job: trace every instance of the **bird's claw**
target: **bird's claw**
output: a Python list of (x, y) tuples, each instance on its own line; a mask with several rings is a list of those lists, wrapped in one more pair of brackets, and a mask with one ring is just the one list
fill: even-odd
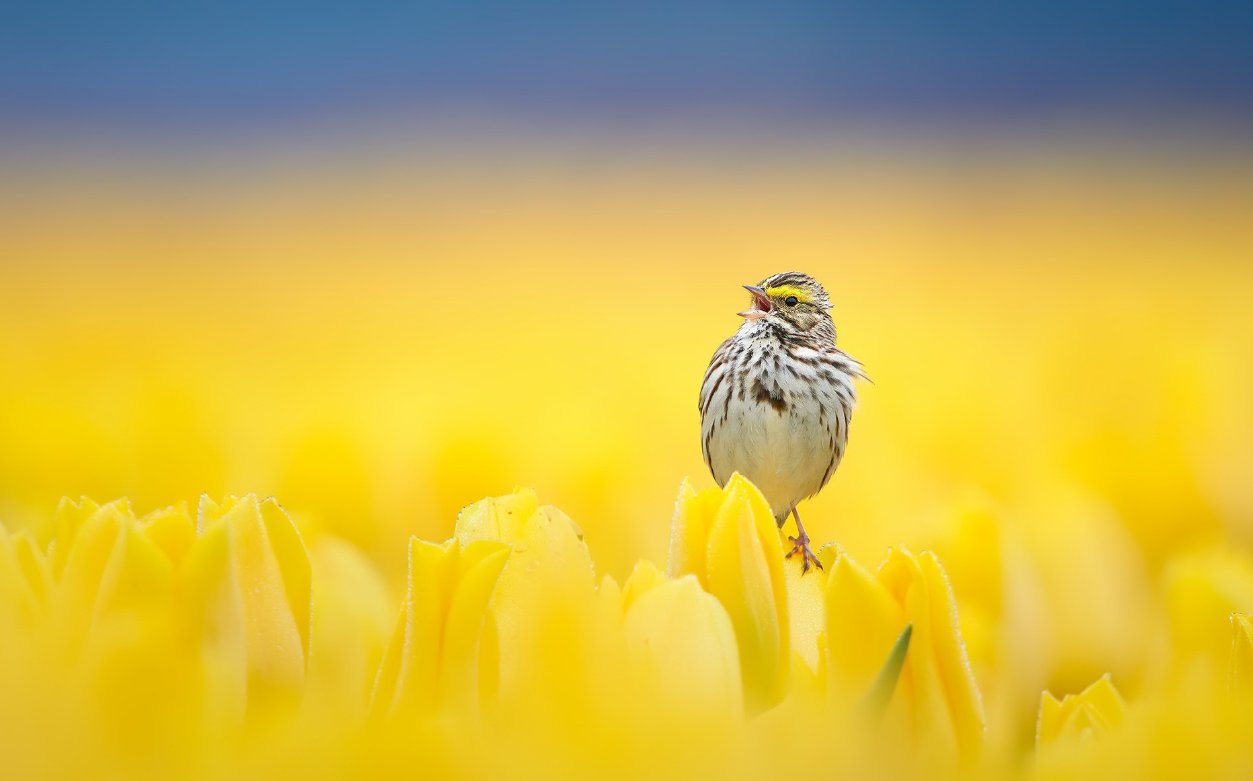
[(802, 575), (809, 571), (811, 564), (819, 570), (823, 569), (822, 565), (818, 558), (809, 546), (810, 539), (807, 534), (803, 533), (797, 536), (789, 536), (788, 540), (793, 543), (793, 548), (786, 554), (785, 558), (791, 558), (796, 554), (800, 552), (802, 564)]

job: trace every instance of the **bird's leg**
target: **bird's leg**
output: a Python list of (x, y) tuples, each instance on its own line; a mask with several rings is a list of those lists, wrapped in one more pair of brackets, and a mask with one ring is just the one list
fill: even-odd
[(816, 555), (809, 546), (810, 539), (804, 529), (798, 513), (794, 507), (791, 512), (795, 520), (798, 534), (794, 536), (789, 536), (788, 540), (793, 543), (793, 548), (786, 554), (786, 558), (790, 558), (799, 552), (802, 557), (802, 575), (809, 570), (811, 564), (821, 570), (822, 566)]

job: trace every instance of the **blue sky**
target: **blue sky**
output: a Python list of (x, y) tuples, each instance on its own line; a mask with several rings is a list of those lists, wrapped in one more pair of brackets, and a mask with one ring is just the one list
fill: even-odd
[(645, 115), (708, 111), (749, 116), (814, 117), (880, 113), (895, 116), (1028, 114), (1072, 111), (1214, 115), (1241, 119), (1253, 114), (1253, 2), (1223, 4), (1057, 0), (1050, 2), (722, 2), (340, 3), (41, 2), (29, 0), (0, 9), (0, 111), (21, 121), (68, 123), (91, 121), (222, 123), (261, 117), (277, 119), (399, 110), (419, 115), (455, 107), (528, 115)]

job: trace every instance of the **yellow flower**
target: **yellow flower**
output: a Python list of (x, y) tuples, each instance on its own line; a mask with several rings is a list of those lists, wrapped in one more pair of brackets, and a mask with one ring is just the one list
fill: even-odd
[(259, 500), (253, 495), (226, 498), (221, 504), (202, 496), (197, 517), (197, 537), (187, 550), (181, 569), (186, 624), (198, 646), (209, 679), (210, 695), (224, 716), (241, 715), (263, 705), (297, 702), (302, 693), (309, 655), (312, 611), (311, 568), (305, 546), (293, 521), (273, 499)]
[(1121, 696), (1113, 685), (1108, 675), (1104, 675), (1077, 695), (1066, 695), (1060, 702), (1048, 690), (1042, 693), (1037, 725), (1036, 740), (1037, 750), (1064, 744), (1089, 744), (1123, 723), (1126, 713), (1126, 706)]
[[(205, 688), (224, 713), (242, 715), (250, 705), (277, 693), (294, 701), (302, 689), (310, 644), (311, 601), (309, 560), (295, 525), (273, 499), (227, 497), (220, 505), (203, 496), (195, 523), (181, 504), (137, 518), (126, 499), (100, 505), (88, 499), (61, 502), (48, 532), (50, 599), (56, 630), (72, 651), (81, 641), (96, 647), (106, 641), (135, 645), (131, 630), (169, 635), (161, 643), (186, 642), (200, 648), (200, 660), (208, 677)], [(115, 657), (117, 651), (98, 651)]]
[(361, 717), (368, 711), (370, 693), (376, 680), (382, 657), (392, 635), (396, 617), (395, 601), (384, 579), (362, 552), (343, 540), (321, 535), (310, 543), (315, 610), (313, 617), (312, 646), (314, 650), (309, 666), (304, 707), (309, 710), (332, 709), (339, 713)]
[[(742, 714), (743, 704), (736, 637), (729, 614), (717, 599), (703, 590), (693, 575), (670, 579), (649, 561), (638, 562), (621, 589), (621, 630), (633, 676), (632, 682), (655, 701), (662, 702), (677, 720)], [(610, 582), (602, 586), (602, 592), (613, 589)]]
[[(409, 547), (409, 568), (406, 594), (398, 624), (384, 657), (373, 692), (373, 707), (376, 713), (410, 713), (429, 714), (448, 711), (462, 716), (477, 707), (480, 697), (480, 664), (496, 664), (494, 649), (483, 650), (487, 620), (487, 606), (509, 554), (509, 546), (492, 541), (476, 541), (463, 546), (456, 539), (440, 545), (412, 538)], [(488, 680), (494, 680), (494, 673), (488, 673)]]
[(126, 499), (100, 504), (87, 499), (61, 502), (51, 523), (39, 532), (48, 553), (43, 555), (29, 533), (0, 537), (0, 591), (14, 591), (25, 621), (21, 632), (6, 633), (6, 640), (28, 667), (8, 671), (25, 679), (31, 697), (66, 715), (65, 730), (74, 730), (70, 713), (119, 756), (177, 759), (186, 743), (202, 729), (236, 728), (246, 715), (278, 712), (268, 706), (298, 703), (303, 696), (310, 645), (310, 577), (308, 561), (296, 527), (275, 502), (248, 498), (201, 502), (198, 527), (182, 504), (137, 518)]
[(909, 724), (925, 753), (969, 761), (977, 756), (985, 731), (985, 719), (980, 695), (967, 659), (951, 590), (939, 560), (929, 552), (918, 555), (894, 548), (874, 576), (840, 550), (831, 568), (826, 591), (826, 645), (828, 684), (832, 699), (842, 709), (847, 709), (865, 697), (905, 627), (912, 624), (912, 636), (895, 698), (889, 709), (889, 719), (897, 724)]
[(507, 544), (511, 551), (491, 598), (489, 631), (498, 634), (500, 647), (511, 651), (499, 664), (501, 694), (528, 701), (545, 696), (541, 684), (545, 677), (564, 665), (567, 677), (588, 676), (587, 659), (595, 654), (595, 642), (584, 629), (596, 613), (596, 585), (594, 565), (578, 527), (556, 507), (541, 505), (531, 489), (521, 489), (507, 495), (481, 500), (461, 510), (453, 536), (464, 547), (481, 540)]
[(498, 600), (510, 602), (525, 595), (513, 593), (540, 582), (566, 592), (593, 593), (595, 589), (595, 568), (579, 528), (563, 513), (555, 507), (539, 504), (536, 494), (531, 489), (521, 489), (511, 494), (482, 500), (464, 508), (458, 516), (453, 537), (464, 545), (481, 540), (501, 542), (511, 546), (514, 552), (501, 584)]
[(52, 575), (56, 582), (54, 605), (62, 629), (83, 633), (111, 614), (136, 609), (143, 605), (173, 599), (174, 566), (162, 549), (149, 539), (127, 500), (118, 500), (101, 505), (84, 498), (79, 502), (62, 501), (56, 512), (55, 535), (50, 544)]
[(779, 532), (768, 504), (753, 484), (736, 473), (722, 489), (714, 487), (697, 493), (686, 480), (681, 486), (672, 526), (669, 567), (670, 575), (694, 574), (704, 589), (717, 598), (727, 610), (736, 634), (744, 693), (749, 710), (755, 712), (772, 707), (786, 696), (791, 664), (790, 633), (786, 583)]

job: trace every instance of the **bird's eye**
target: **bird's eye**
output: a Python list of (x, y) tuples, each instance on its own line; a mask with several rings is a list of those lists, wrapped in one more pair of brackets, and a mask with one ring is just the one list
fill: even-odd
[(790, 307), (798, 305), (798, 298), (795, 296), (788, 296), (785, 300), (785, 304)]

